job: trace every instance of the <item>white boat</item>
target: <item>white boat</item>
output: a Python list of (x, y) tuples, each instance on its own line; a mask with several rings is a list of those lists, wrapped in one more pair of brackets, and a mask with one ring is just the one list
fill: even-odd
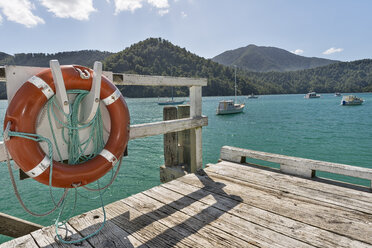
[(344, 96), (341, 101), (341, 105), (361, 105), (364, 101), (363, 99), (358, 97), (354, 95), (347, 95), (349, 96)]
[(320, 98), (320, 95), (318, 94), (315, 93), (317, 92), (310, 92), (308, 93), (303, 97), (308, 99), (313, 98)]
[(216, 111), (216, 114), (219, 115), (234, 114), (243, 112), (245, 105), (246, 104), (237, 103), (237, 93), (236, 74), (236, 65), (235, 67), (235, 100), (226, 100), (220, 101), (218, 107)]
[(338, 92), (336, 92), (334, 96), (338, 97), (341, 96), (342, 96), (342, 94)]
[(252, 94), (247, 96), (248, 99), (256, 99), (259, 97), (257, 96), (252, 93)]
[(217, 115), (222, 115), (239, 113), (243, 112), (245, 105), (243, 104), (235, 104), (233, 100), (224, 100), (219, 102), (219, 105), (217, 109)]

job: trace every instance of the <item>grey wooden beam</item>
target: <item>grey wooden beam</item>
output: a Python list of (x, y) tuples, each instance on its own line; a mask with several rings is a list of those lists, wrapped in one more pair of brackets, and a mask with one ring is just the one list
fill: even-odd
[(24, 220), (19, 218), (2, 213), (0, 213), (0, 234), (16, 238), (16, 237), (20, 237), (28, 234), (43, 227), (44, 226)]

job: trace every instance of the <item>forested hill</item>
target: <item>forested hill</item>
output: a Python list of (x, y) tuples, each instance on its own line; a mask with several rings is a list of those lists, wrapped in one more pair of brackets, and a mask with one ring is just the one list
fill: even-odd
[(212, 60), (221, 64), (229, 66), (234, 65), (247, 70), (259, 72), (280, 71), (282, 72), (287, 71), (293, 71), (313, 68), (327, 65), (339, 62), (339, 61), (325, 59), (321, 58), (300, 56), (279, 48), (273, 47), (268, 47), (252, 45), (248, 45), (248, 46), (224, 52), (219, 55), (215, 56)]
[(249, 72), (245, 72), (245, 77), (252, 83), (258, 87), (258, 92), (261, 94), (300, 93), (304, 93), (312, 91), (327, 93), (338, 92), (372, 92), (372, 59), (365, 59), (351, 62), (342, 62), (312, 69), (292, 72), (269, 72), (265, 73)]
[(0, 53), (0, 65), (17, 65), (28, 66), (45, 67), (49, 67), (49, 61), (53, 59), (57, 59), (61, 65), (66, 64), (76, 64), (90, 67), (94, 67), (93, 66), (94, 61), (102, 61), (108, 56), (113, 53), (108, 52), (104, 52), (96, 50), (83, 50), (81, 51), (61, 52), (53, 54), (37, 53), (20, 53), (13, 56), (10, 55), (2, 57), (2, 53)]
[[(135, 73), (149, 75), (161, 75), (191, 77), (203, 77), (208, 78), (208, 86), (203, 87), (203, 95), (207, 96), (222, 95), (230, 95), (234, 94), (234, 69), (219, 64), (208, 59), (203, 58), (189, 52), (184, 48), (177, 46), (166, 40), (159, 38), (150, 38), (133, 45), (122, 51), (107, 57), (104, 62), (104, 69), (116, 72)], [(171, 96), (171, 89), (168, 87), (139, 87), (127, 86), (123, 88), (123, 93), (128, 96), (136, 97), (157, 96)], [(246, 94), (257, 91), (256, 87), (244, 78), (239, 76), (238, 80), (241, 84), (240, 90), (242, 94)], [(181, 96), (188, 95), (188, 88), (176, 88), (176, 94)]]
[[(135, 73), (153, 75), (161, 75), (195, 77), (204, 77), (208, 78), (208, 86), (203, 88), (203, 96), (224, 95), (233, 95), (234, 75), (234, 69), (230, 67), (224, 66), (210, 60), (198, 56), (189, 52), (185, 49), (174, 45), (167, 40), (151, 38), (144, 41), (137, 43), (126, 49), (120, 52), (107, 57), (104, 63), (105, 69), (117, 72)], [(251, 72), (238, 68), (238, 94), (247, 95), (252, 93), (259, 94), (276, 94), (299, 93), (306, 93), (310, 91), (323, 92), (353, 92), (372, 91), (372, 60), (361, 60), (350, 62), (340, 62), (321, 67), (311, 69), (287, 72)], [(123, 93), (128, 96), (136, 97), (157, 96), (170, 96), (170, 87), (132, 87), (123, 88)], [(188, 95), (187, 89), (176, 89), (177, 95)]]
[[(18, 54), (2, 60), (4, 64), (11, 64), (35, 66), (49, 66), (49, 59), (58, 59), (61, 64), (79, 64), (92, 67), (94, 61), (98, 60), (103, 61), (104, 69), (120, 73), (135, 73), (149, 75), (161, 75), (191, 77), (201, 77), (208, 78), (208, 86), (204, 87), (202, 91), (204, 96), (234, 95), (234, 69), (201, 57), (194, 54), (161, 38), (150, 38), (133, 45), (117, 53), (112, 53), (96, 51), (87, 51), (67, 52), (52, 54)], [(238, 94), (245, 95), (252, 94), (273, 94), (306, 93), (310, 91), (323, 92), (361, 92), (372, 91), (372, 60), (367, 59), (350, 62), (340, 62), (317, 68), (287, 72), (253, 72), (238, 68), (237, 72)], [(132, 97), (144, 97), (171, 96), (171, 87), (154, 87), (124, 86), (120, 88), (125, 96)], [(185, 86), (181, 88), (175, 88), (175, 96), (188, 96), (188, 90)], [(14, 63), (4, 63), (4, 61), (13, 61)]]

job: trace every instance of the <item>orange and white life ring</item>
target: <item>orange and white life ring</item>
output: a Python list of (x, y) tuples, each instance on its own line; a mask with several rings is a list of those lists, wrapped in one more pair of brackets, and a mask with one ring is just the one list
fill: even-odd
[[(106, 77), (102, 76), (100, 94), (100, 98), (105, 105), (110, 115), (111, 129), (108, 139), (101, 153), (92, 159), (80, 164), (75, 165), (71, 165), (53, 161), (52, 187), (71, 188), (75, 185), (83, 186), (97, 180), (107, 173), (115, 164), (118, 158), (122, 156), (126, 148), (129, 138), (129, 128), (130, 120), (128, 107), (123, 97), (120, 92)], [(38, 115), (50, 97), (54, 96), (55, 88), (52, 74), (50, 69), (46, 69), (32, 77), (17, 91), (9, 105), (4, 120), (4, 129), (9, 121), (11, 122), (10, 130), (18, 132), (31, 133), (36, 133), (36, 126)], [(44, 184), (49, 185), (50, 159), (41, 148), (38, 142), (20, 137), (11, 137), (6, 143), (9, 152), (15, 162), (25, 173), (39, 182)], [(61, 69), (65, 84), (66, 90), (79, 89), (90, 91), (92, 85), (93, 70), (80, 66), (61, 66)], [(79, 71), (86, 71), (90, 74), (89, 79), (83, 79), (80, 75)]]

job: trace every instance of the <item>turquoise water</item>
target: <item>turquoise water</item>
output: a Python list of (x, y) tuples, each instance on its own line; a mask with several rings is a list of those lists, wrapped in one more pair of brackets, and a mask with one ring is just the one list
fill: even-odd
[[(273, 95), (261, 96), (257, 99), (248, 99), (240, 96), (239, 101), (247, 103), (243, 114), (220, 116), (215, 115), (215, 110), (219, 101), (231, 97), (203, 97), (203, 114), (209, 116), (209, 125), (203, 129), (203, 163), (214, 163), (218, 161), (220, 149), (223, 145), (227, 145), (274, 153), (347, 164), (364, 167), (372, 168), (372, 93), (367, 93), (356, 94), (367, 101), (361, 106), (340, 106), (341, 98), (335, 97), (331, 94), (325, 94), (319, 99), (304, 99), (303, 95)], [(116, 180), (104, 196), (104, 202), (109, 203), (147, 189), (160, 184), (159, 177), (159, 166), (163, 164), (163, 150), (162, 135), (130, 141), (128, 149), (129, 156), (124, 158), (121, 170)], [(0, 211), (9, 214), (44, 225), (53, 225), (56, 214), (46, 217), (37, 218), (25, 213), (15, 197), (13, 191), (5, 164), (0, 164)], [(144, 123), (162, 120), (162, 106), (158, 106), (156, 97), (145, 99), (126, 99), (130, 110), (132, 124)], [(36, 211), (47, 210), (51, 208), (49, 192), (47, 187), (29, 179), (18, 183), (21, 193), (24, 197), (26, 204)], [(100, 207), (99, 200), (89, 201), (79, 197), (78, 206), (74, 215)], [(6, 101), (0, 101), (0, 116), (3, 118), (7, 105)], [(351, 179), (352, 182), (367, 185), (365, 181)], [(0, 235), (0, 243), (10, 239)], [(106, 182), (110, 179), (109, 175), (104, 178)], [(60, 190), (56, 192), (56, 196), (61, 194)], [(1, 119), (1, 129), (3, 120)]]

